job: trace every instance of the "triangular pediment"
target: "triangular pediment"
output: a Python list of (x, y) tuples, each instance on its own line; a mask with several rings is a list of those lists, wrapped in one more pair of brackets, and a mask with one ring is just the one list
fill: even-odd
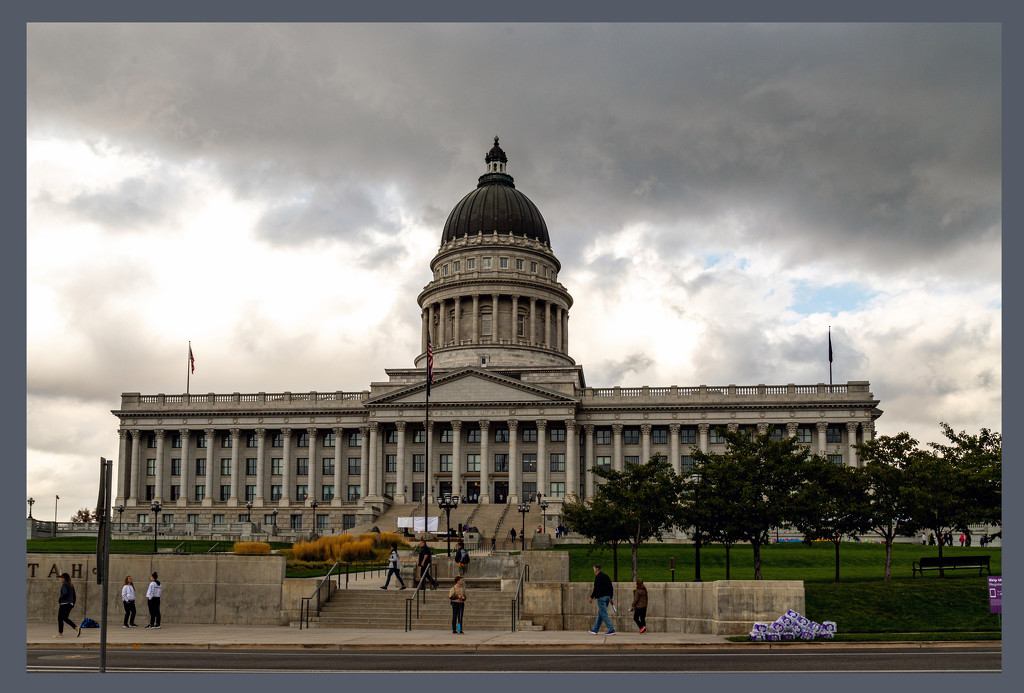
[[(469, 368), (442, 376), (431, 386), (430, 405), (456, 405), (502, 403), (576, 403), (575, 399), (562, 393), (478, 369)], [(426, 383), (419, 383), (368, 401), (365, 406), (424, 404), (426, 397)]]

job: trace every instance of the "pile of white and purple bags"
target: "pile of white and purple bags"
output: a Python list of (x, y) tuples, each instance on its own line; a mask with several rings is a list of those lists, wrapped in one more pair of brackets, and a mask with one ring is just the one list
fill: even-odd
[(817, 638), (831, 639), (835, 636), (837, 625), (832, 621), (814, 622), (791, 609), (771, 623), (754, 623), (750, 636), (751, 640), (762, 641), (813, 640)]

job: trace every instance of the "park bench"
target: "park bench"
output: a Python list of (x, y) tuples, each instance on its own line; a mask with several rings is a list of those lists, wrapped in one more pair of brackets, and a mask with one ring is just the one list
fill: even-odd
[(979, 569), (979, 577), (983, 568), (991, 575), (989, 564), (990, 556), (945, 556), (941, 557), (924, 557), (912, 563), (912, 576), (916, 577), (917, 572), (923, 574), (923, 570), (938, 570)]

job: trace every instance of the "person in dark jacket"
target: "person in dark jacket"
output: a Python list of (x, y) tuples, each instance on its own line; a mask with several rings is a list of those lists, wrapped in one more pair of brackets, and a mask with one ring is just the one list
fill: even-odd
[(465, 575), (467, 569), (470, 561), (470, 557), (469, 552), (465, 549), (464, 542), (460, 541), (458, 544), (458, 548), (454, 557), (454, 559), (458, 567), (459, 573), (461, 575)]
[(610, 578), (602, 572), (599, 563), (593, 566), (595, 576), (594, 587), (589, 600), (591, 604), (596, 598), (598, 602), (598, 614), (593, 626), (588, 632), (597, 635), (602, 622), (606, 623), (607, 635), (615, 635), (615, 629), (608, 616), (607, 611), (608, 604), (614, 604), (612, 583)]
[(436, 590), (437, 586), (437, 582), (430, 572), (430, 566), (432, 561), (431, 552), (425, 541), (421, 539), (420, 544), (418, 563), (421, 573), (421, 582), (425, 573), (425, 579), (431, 583), (431, 589)]
[(633, 595), (633, 599), (630, 610), (633, 612), (633, 619), (639, 629), (639, 633), (646, 633), (646, 615), (648, 603), (648, 593), (642, 579), (637, 578), (636, 585)]
[(63, 626), (66, 623), (80, 635), (80, 632), (73, 621), (70, 620), (69, 615), (76, 602), (76, 593), (71, 581), (70, 575), (66, 572), (61, 574), (61, 586), (58, 601), (59, 606), (58, 615), (58, 632), (54, 637), (63, 638)]

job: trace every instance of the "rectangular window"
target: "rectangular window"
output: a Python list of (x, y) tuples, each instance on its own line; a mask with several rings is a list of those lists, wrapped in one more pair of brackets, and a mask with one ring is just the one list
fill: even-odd
[(271, 458), (271, 475), (281, 475), (283, 472), (283, 458)]
[(440, 431), (440, 443), (453, 443), (453, 431), (450, 429), (445, 429)]
[(397, 454), (385, 454), (385, 472), (397, 472)]
[(449, 275), (449, 265), (445, 264), (442, 269), (442, 273), (444, 277)]
[(508, 463), (508, 454), (494, 454), (494, 472), (509, 472)]
[(534, 501), (537, 493), (536, 482), (522, 482), (522, 499)]
[(335, 462), (334, 458), (322, 458), (322, 475), (326, 477), (334, 476), (335, 471)]
[(137, 524), (148, 524), (149, 520), (149, 515), (141, 513), (137, 515)]
[(632, 427), (626, 427), (623, 431), (623, 445), (639, 445), (640, 432), (638, 428)]
[(171, 447), (180, 449), (182, 446), (182, 438), (180, 434), (174, 433), (171, 437)]
[(413, 443), (424, 443), (426, 439), (425, 432), (423, 429), (417, 429), (413, 431)]
[(628, 456), (624, 456), (624, 463), (629, 464), (639, 464), (640, 460), (640, 456), (630, 456), (626, 455)]
[(509, 428), (499, 428), (495, 429), (494, 436), (494, 442), (499, 443), (506, 443), (510, 441), (509, 434)]
[(492, 257), (483, 257), (482, 260), (482, 269), (491, 269), (492, 265)]
[(668, 444), (668, 428), (659, 428), (652, 429), (651, 440), (652, 444), (659, 445), (663, 445)]
[(491, 335), (492, 327), (492, 317), (490, 313), (483, 313), (480, 318), (481, 322), (481, 334), (487, 336)]
[(469, 472), (480, 472), (480, 454), (467, 454), (466, 459), (467, 464), (466, 471)]
[(196, 433), (196, 447), (203, 449), (207, 447), (207, 441), (205, 433)]
[(550, 428), (549, 431), (549, 442), (565, 442), (566, 431), (565, 428)]
[(838, 426), (829, 425), (826, 429), (826, 443), (842, 443), (842, 432), (840, 427)]
[(333, 501), (334, 495), (334, 485), (323, 485), (322, 487), (321, 500), (325, 502)]
[(360, 485), (348, 485), (348, 501), (357, 501), (360, 497)]
[(199, 502), (204, 501), (206, 493), (205, 494), (206, 489), (205, 485), (197, 484), (195, 487), (194, 496), (194, 501)]
[(187, 523), (199, 523), (199, 513), (187, 513)]
[(531, 261), (530, 266), (530, 270), (533, 274), (537, 272), (537, 263), (533, 261)]
[(264, 524), (268, 526), (276, 526), (277, 515), (273, 513), (266, 513), (264, 516)]
[(683, 427), (680, 431), (680, 440), (681, 444), (697, 445), (697, 429), (692, 427)]
[(715, 428), (710, 431), (709, 440), (711, 444), (724, 444), (725, 441), (723, 429), (719, 428)]
[(349, 434), (349, 447), (361, 447), (362, 441), (361, 433), (357, 431)]
[(595, 466), (604, 470), (611, 470), (611, 456), (597, 456), (595, 462)]
[(233, 444), (233, 440), (232, 436), (229, 432), (227, 433), (223, 433), (221, 437), (221, 448), (232, 448)]
[(309, 462), (308, 458), (297, 458), (296, 463), (296, 476), (308, 476), (309, 472)]
[(361, 474), (361, 458), (348, 458), (348, 471), (349, 475), (357, 475)]
[(181, 458), (171, 458), (171, 476), (181, 476)]
[(515, 269), (521, 272), (524, 268), (524, 260), (521, 258), (516, 258), (515, 263)]
[(230, 493), (231, 489), (230, 485), (220, 485), (220, 501), (227, 501), (230, 497)]
[(295, 487), (296, 491), (295, 498), (300, 501), (305, 501), (308, 497), (308, 485), (300, 484)]
[(271, 501), (278, 501), (282, 499), (283, 489), (282, 485), (271, 485)]
[(843, 466), (842, 455), (840, 454), (828, 454), (827, 457), (829, 461), (838, 466)]
[(457, 260), (453, 262), (453, 271), (457, 273), (461, 271), (461, 261)]
[(161, 515), (161, 524), (174, 524), (174, 513), (166, 513)]
[(452, 454), (441, 454), (439, 457), (439, 472), (452, 472)]
[(290, 517), (290, 529), (302, 529), (302, 514), (291, 514)]
[(412, 456), (413, 468), (413, 472), (419, 472), (421, 473), (425, 471), (425, 454), (415, 454)]
[(251, 448), (256, 448), (258, 445), (258, 436), (254, 433), (248, 433), (246, 437), (246, 447)]
[(172, 485), (170, 488), (170, 501), (177, 501), (180, 496), (180, 485)]
[(422, 501), (423, 497), (424, 482), (413, 482), (413, 499), (412, 497), (413, 502), (417, 502)]
[(221, 458), (220, 471), (221, 476), (231, 476), (231, 458)]
[(316, 526), (318, 530), (323, 531), (329, 529), (329, 514), (316, 514)]
[(245, 522), (249, 522), (249, 514), (247, 513), (240, 513), (238, 516), (238, 522), (241, 523)]
[(225, 514), (218, 513), (212, 516), (212, 520), (213, 524), (225, 524)]
[(253, 476), (257, 475), (257, 462), (258, 462), (257, 458), (246, 458), (245, 462), (246, 466), (246, 476)]
[(499, 257), (499, 269), (509, 269), (509, 258), (505, 257)]
[(466, 443), (481, 443), (481, 430), (478, 428), (471, 428), (466, 431)]
[(245, 500), (251, 502), (255, 500), (256, 485), (245, 485)]
[(390, 428), (385, 430), (384, 435), (384, 442), (387, 444), (397, 444), (398, 432), (396, 429)]
[(335, 434), (332, 432), (328, 432), (324, 434), (323, 441), (323, 447), (335, 447)]
[(343, 522), (342, 529), (353, 529), (356, 525), (356, 516), (353, 514), (345, 514), (342, 518)]
[(155, 476), (156, 472), (156, 459), (146, 459), (146, 476)]
[(282, 433), (276, 433), (272, 435), (271, 442), (272, 447), (283, 447), (283, 442), (284, 438)]
[(384, 495), (390, 498), (394, 498), (396, 491), (396, 482), (385, 482), (384, 487)]
[(797, 430), (797, 442), (806, 444), (810, 444), (812, 441), (812, 429), (810, 426), (800, 425)]
[(303, 432), (298, 434), (297, 438), (296, 443), (298, 447), (309, 447), (309, 436), (307, 432)]
[(565, 498), (565, 482), (550, 482), (549, 486), (550, 488), (549, 496), (559, 498)]
[(147, 434), (147, 448), (155, 449), (157, 446), (157, 440), (155, 434), (149, 433), (151, 434)]
[(595, 430), (595, 442), (599, 445), (610, 445), (611, 441), (612, 433), (610, 429), (605, 429), (599, 428)]
[(693, 468), (693, 460), (692, 456), (688, 455), (681, 455), (680, 467), (681, 475), (688, 475), (692, 474)]
[(565, 472), (565, 454), (561, 453), (550, 453), (550, 466), (549, 468), (551, 472)]
[(533, 453), (524, 453), (522, 456), (522, 472), (536, 472), (537, 455)]
[(476, 263), (475, 258), (468, 258), (467, 261), (467, 270), (475, 270)]
[(775, 425), (777, 426), (773, 426), (770, 432), (772, 441), (778, 442), (782, 441), (784, 434), (784, 430), (782, 426)]
[(537, 428), (524, 428), (522, 431), (522, 442), (537, 442)]

